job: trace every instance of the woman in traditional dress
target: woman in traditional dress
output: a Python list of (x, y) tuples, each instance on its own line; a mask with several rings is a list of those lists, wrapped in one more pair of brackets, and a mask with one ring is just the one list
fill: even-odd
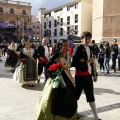
[(15, 72), (13, 76), (13, 79), (19, 82), (20, 83), (24, 84), (28, 84), (30, 86), (34, 86), (34, 84), (33, 84), (37, 79), (37, 70), (36, 65), (37, 67), (36, 63), (37, 64), (35, 59), (34, 56), (34, 51), (31, 47), (32, 43), (31, 41), (27, 41), (25, 47), (20, 53), (19, 62), (18, 66), (16, 68)]
[(19, 56), (19, 54), (16, 50), (17, 48), (17, 44), (16, 46), (15, 41), (12, 41), (9, 47), (8, 46), (7, 56), (5, 64), (5, 67), (12, 67), (12, 70), (10, 71), (14, 72), (14, 70), (17, 64)]
[[(57, 46), (58, 50), (55, 50), (55, 52), (46, 65), (46, 67), (48, 70), (50, 77), (47, 81), (43, 90), (43, 92), (39, 99), (39, 100), (36, 107), (35, 112), (34, 120), (76, 120), (77, 105), (77, 101), (75, 91), (75, 82), (69, 70), (70, 65), (69, 62), (69, 58), (67, 54), (68, 53), (69, 45), (68, 41), (63, 39), (61, 40), (60, 40)], [(50, 66), (57, 63), (60, 63), (65, 69), (61, 72), (62, 78), (63, 81), (56, 87), (55, 81), (57, 77), (55, 77), (59, 74), (53, 74), (53, 72), (49, 70)], [(59, 80), (61, 80), (60, 78)]]

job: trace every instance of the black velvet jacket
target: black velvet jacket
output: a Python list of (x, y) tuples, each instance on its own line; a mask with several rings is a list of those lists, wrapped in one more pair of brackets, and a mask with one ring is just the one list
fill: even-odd
[(39, 57), (45, 57), (45, 49), (43, 45), (40, 45), (36, 48), (35, 53), (35, 57), (39, 59), (41, 58)]
[[(76, 47), (74, 52), (73, 55), (73, 59), (71, 65), (71, 66), (76, 68), (76, 70), (82, 71), (86, 71), (88, 69), (87, 60), (88, 60), (87, 53), (85, 48), (81, 43), (80, 45)], [(92, 54), (93, 50), (92, 50), (91, 46), (89, 46), (90, 50), (90, 56), (92, 56)], [(80, 63), (80, 59), (84, 59), (86, 61), (82, 63), (81, 61)], [(92, 65), (92, 64), (91, 63), (91, 65)]]

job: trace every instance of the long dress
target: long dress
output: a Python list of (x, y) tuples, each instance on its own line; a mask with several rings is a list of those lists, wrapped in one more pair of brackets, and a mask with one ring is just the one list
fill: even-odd
[[(24, 47), (23, 51), (20, 52), (20, 56), (18, 65), (17, 66), (13, 75), (13, 79), (18, 82), (24, 84), (33, 84), (37, 79), (37, 64), (33, 56), (34, 55), (34, 51), (31, 47), (29, 50), (26, 50)], [(30, 57), (29, 58), (27, 54), (30, 54), (32, 56), (32, 60)]]
[[(76, 120), (77, 105), (77, 101), (76, 97), (75, 88), (72, 83), (67, 74), (66, 74), (64, 70), (62, 73), (62, 77), (65, 83), (66, 83), (66, 87), (64, 88), (63, 89), (59, 83), (58, 89), (53, 87), (54, 81), (53, 82), (54, 75), (50, 73), (50, 78), (48, 78), (48, 79), (43, 90), (42, 94), (39, 99), (35, 110), (34, 116), (34, 120)], [(49, 61), (48, 62), (46, 66), (47, 70), (51, 64), (56, 63), (56, 62), (58, 55), (53, 55)]]
[[(19, 55), (18, 54), (16, 54), (17, 51), (16, 50), (17, 48), (16, 44), (15, 46), (13, 46), (11, 45), (8, 47), (8, 51), (7, 51), (7, 57), (5, 62), (5, 67), (12, 67), (12, 68), (16, 66), (19, 58)], [(16, 52), (15, 51), (16, 51)]]

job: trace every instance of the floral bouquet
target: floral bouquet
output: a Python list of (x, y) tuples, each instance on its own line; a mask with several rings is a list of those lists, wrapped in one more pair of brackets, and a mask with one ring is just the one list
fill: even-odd
[(57, 76), (53, 79), (52, 80), (54, 81), (53, 86), (53, 88), (58, 88), (59, 85), (61, 85), (63, 89), (64, 87), (65, 89), (66, 85), (61, 74), (64, 69), (63, 68), (62, 64), (58, 63), (54, 64), (53, 64), (49, 67), (49, 71), (50, 71), (55, 75)]
[(22, 63), (26, 62), (26, 59), (25, 58), (21, 58), (20, 60), (19, 58), (19, 62), (23, 62)]

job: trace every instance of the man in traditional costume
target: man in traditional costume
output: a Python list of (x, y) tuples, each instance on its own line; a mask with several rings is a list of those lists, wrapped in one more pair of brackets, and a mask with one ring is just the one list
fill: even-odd
[(94, 116), (94, 120), (100, 120), (97, 113), (96, 109), (94, 93), (93, 82), (93, 78), (96, 83), (97, 77), (97, 72), (95, 67), (96, 67), (94, 62), (95, 60), (93, 56), (92, 57), (92, 52), (93, 52), (90, 46), (89, 45), (91, 41), (92, 35), (90, 32), (84, 31), (86, 32), (83, 32), (81, 36), (83, 43), (76, 47), (74, 52), (73, 55), (72, 65), (70, 66), (75, 67), (76, 71), (75, 69), (75, 77), (76, 89), (77, 99), (78, 101), (81, 95), (83, 89), (84, 90), (87, 100), (88, 103), (89, 101), (89, 104), (93, 112)]
[(38, 60), (38, 84), (40, 81), (40, 77), (43, 71), (43, 67), (44, 68), (45, 80), (46, 81), (48, 77), (46, 76), (48, 76), (46, 70), (45, 71), (45, 66), (48, 61), (49, 55), (49, 50), (47, 45), (48, 43), (48, 39), (47, 38), (43, 38), (42, 40), (42, 44), (37, 47), (35, 51), (35, 56)]

